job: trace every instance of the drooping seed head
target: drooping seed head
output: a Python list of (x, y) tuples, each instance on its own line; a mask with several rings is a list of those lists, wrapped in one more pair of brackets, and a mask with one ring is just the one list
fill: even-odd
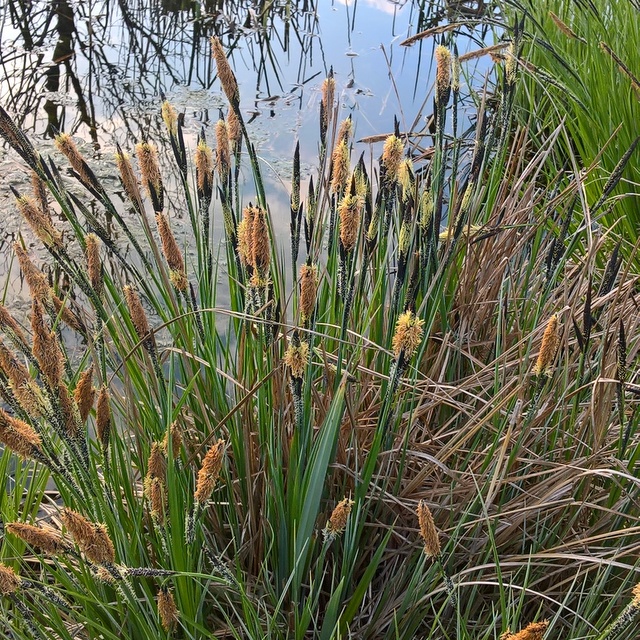
[(422, 341), (424, 321), (416, 316), (412, 311), (406, 311), (400, 315), (396, 324), (396, 328), (392, 343), (393, 350), (396, 356), (403, 352), (407, 360), (411, 357)]
[(12, 417), (3, 410), (0, 409), (0, 442), (5, 446), (21, 457), (27, 459), (27, 458), (40, 457), (42, 453), (40, 436), (36, 432), (29, 424), (17, 418)]
[(424, 542), (424, 550), (425, 554), (431, 557), (437, 557), (440, 553), (440, 545), (439, 536), (430, 510), (425, 501), (421, 500), (418, 505), (417, 510), (420, 532)]
[(557, 314), (553, 314), (549, 320), (545, 329), (539, 354), (533, 371), (534, 375), (539, 376), (543, 374), (550, 376), (552, 374), (554, 359), (560, 343), (560, 336), (558, 326), (558, 319)]
[(52, 220), (39, 208), (34, 199), (27, 196), (21, 196), (17, 198), (16, 203), (19, 211), (31, 228), (36, 236), (48, 247), (62, 248), (62, 234), (54, 228)]
[(156, 219), (164, 255), (170, 270), (171, 279), (175, 287), (181, 291), (186, 291), (188, 286), (182, 253), (171, 230), (167, 219), (164, 213), (156, 213)]
[(96, 407), (96, 434), (102, 446), (103, 450), (107, 449), (109, 441), (111, 429), (111, 421), (112, 421), (110, 405), (110, 394), (107, 386), (103, 386), (99, 391)]
[(11, 534), (16, 536), (32, 547), (48, 554), (54, 555), (61, 552), (65, 552), (69, 549), (69, 545), (65, 543), (58, 531), (49, 528), (34, 526), (26, 523), (15, 522), (6, 524), (6, 531)]
[(136, 176), (132, 166), (130, 158), (128, 154), (119, 152), (115, 156), (116, 163), (120, 176), (121, 181), (126, 194), (129, 199), (134, 205), (137, 208), (141, 202), (141, 196)]
[(72, 139), (68, 134), (62, 133), (55, 137), (55, 144), (58, 150), (64, 154), (84, 185), (96, 190), (101, 191), (102, 189), (96, 178)]
[(216, 167), (220, 176), (224, 178), (229, 175), (230, 169), (230, 157), (229, 136), (227, 126), (224, 120), (219, 119), (215, 128), (217, 149), (216, 150)]
[(149, 340), (153, 340), (146, 314), (144, 310), (137, 291), (130, 285), (126, 285), (123, 289), (128, 310), (138, 338), (144, 343)]
[(33, 334), (33, 353), (51, 389), (56, 389), (60, 384), (64, 367), (64, 358), (55, 332), (49, 331), (45, 323), (42, 305), (35, 298), (32, 302), (32, 307), (31, 322)]
[(9, 311), (4, 305), (0, 304), (0, 327), (15, 343), (17, 342), (21, 350), (28, 349), (28, 343), (27, 338), (20, 326), (10, 313)]
[(79, 412), (81, 422), (84, 424), (87, 420), (94, 403), (95, 395), (95, 389), (92, 384), (93, 380), (93, 365), (90, 365), (81, 375), (79, 379), (74, 392), (74, 396)]
[(79, 513), (66, 507), (61, 514), (61, 521), (69, 531), (81, 550), (90, 561), (96, 564), (110, 564), (114, 562), (115, 558), (115, 550), (105, 525), (91, 522)]
[(223, 459), (225, 447), (225, 442), (220, 438), (215, 444), (210, 447), (203, 461), (202, 466), (198, 474), (196, 489), (194, 493), (194, 498), (197, 503), (202, 504), (209, 498), (214, 489), (222, 468)]
[(21, 585), (21, 579), (12, 568), (0, 562), (0, 595), (6, 596), (10, 596), (20, 589)]
[(154, 144), (146, 142), (137, 143), (135, 148), (142, 177), (143, 184), (152, 202), (153, 209), (156, 213), (161, 212), (164, 208), (164, 201), (163, 186), (158, 159), (157, 148)]
[(32, 299), (37, 300), (43, 304), (47, 304), (51, 299), (51, 291), (45, 275), (35, 265), (27, 253), (19, 242), (15, 242), (13, 246), (17, 258), (22, 272), (29, 287)]
[(212, 53), (215, 60), (219, 79), (225, 94), (234, 109), (237, 110), (239, 103), (239, 92), (237, 82), (234, 74), (230, 66), (221, 43), (217, 36), (211, 37)]
[(158, 593), (157, 600), (158, 611), (163, 628), (168, 633), (172, 633), (177, 628), (179, 617), (179, 613), (172, 593), (167, 588), (163, 587)]
[(86, 250), (87, 270), (91, 285), (99, 297), (102, 293), (104, 288), (103, 278), (102, 263), (100, 256), (100, 242), (96, 234), (90, 233), (85, 237), (86, 245)]

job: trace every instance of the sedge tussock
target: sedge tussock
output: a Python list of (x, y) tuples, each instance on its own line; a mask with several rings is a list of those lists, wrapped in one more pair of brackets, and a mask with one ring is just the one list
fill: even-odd
[(94, 523), (90, 521), (81, 514), (69, 508), (64, 508), (61, 514), (61, 520), (77, 544), (88, 560), (96, 564), (112, 564), (115, 560), (115, 550), (112, 542), (105, 525), (100, 523)]

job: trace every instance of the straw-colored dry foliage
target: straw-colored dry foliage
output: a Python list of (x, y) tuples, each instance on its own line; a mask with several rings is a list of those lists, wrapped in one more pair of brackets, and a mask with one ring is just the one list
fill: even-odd
[[(354, 122), (336, 123), (338, 83), (331, 75), (322, 86), (320, 158), (304, 185), (297, 148), (292, 158), (291, 262), (285, 266), (272, 219), (284, 214), (269, 205), (257, 156), (243, 120), (238, 86), (221, 42), (214, 38), (213, 54), (230, 110), (208, 133), (217, 149), (208, 148), (204, 133), (187, 145), (182, 119), (168, 102), (161, 107), (171, 147), (140, 142), (137, 166), (119, 149), (113, 173), (122, 177), (124, 205), (97, 178), (68, 135), (57, 139), (62, 155), (46, 159), (0, 108), (0, 132), (35, 177), (36, 194), (17, 194), (17, 205), (27, 224), (15, 250), (33, 296), (30, 332), (4, 306), (0, 315), (0, 434), (3, 477), (12, 474), (0, 510), (5, 525), (0, 568), (1, 624), (17, 638), (311, 638), (624, 638), (635, 629), (640, 533), (638, 494), (638, 276), (625, 239), (592, 224), (584, 187), (591, 174), (561, 147), (562, 126), (534, 141), (511, 120), (522, 26), (507, 31), (510, 61), (496, 63), (494, 101), (477, 95), (476, 130), (464, 134), (450, 126), (451, 115), (466, 107), (455, 49), (436, 49), (435, 132), (426, 136), (395, 132), (371, 149), (380, 160), (368, 166), (354, 141)], [(70, 293), (44, 282), (29, 246), (39, 240), (70, 284)], [(57, 167), (69, 161), (85, 199)], [(186, 243), (176, 231), (183, 212), (190, 229)], [(217, 302), (222, 280), (228, 305)], [(175, 159), (175, 176), (160, 174)], [(62, 235), (54, 219), (68, 222)]]

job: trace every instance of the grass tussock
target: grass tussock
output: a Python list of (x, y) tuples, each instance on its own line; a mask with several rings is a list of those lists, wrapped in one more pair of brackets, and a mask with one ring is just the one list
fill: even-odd
[[(161, 106), (170, 144), (139, 143), (137, 168), (121, 149), (113, 162), (133, 217), (125, 217), (68, 138), (58, 142), (86, 196), (77, 197), (57, 167), (62, 157), (44, 158), (1, 108), (0, 131), (34, 176), (35, 194), (16, 194), (16, 205), (71, 287), (49, 287), (21, 242), (15, 249), (33, 297), (30, 332), (4, 306), (0, 315), (0, 440), (5, 446), (0, 468), (10, 481), (0, 503), (5, 530), (0, 551), (1, 623), (12, 637), (61, 638), (427, 638), (468, 639), (615, 638), (631, 631), (638, 608), (638, 421), (636, 273), (614, 228), (595, 235), (589, 223), (589, 204), (582, 187), (590, 172), (574, 156), (568, 171), (563, 126), (550, 130), (541, 144), (511, 120), (521, 26), (514, 27), (507, 55), (496, 68), (496, 101), (479, 96), (475, 130), (459, 133), (460, 64), (454, 49), (437, 49), (433, 146), (396, 129), (374, 152), (381, 160), (369, 164), (354, 154), (353, 121), (336, 122), (336, 81), (329, 75), (321, 94), (319, 165), (303, 199), (297, 147), (292, 153), (291, 266), (281, 256), (258, 160), (244, 123), (237, 83), (217, 39), (212, 49), (229, 106), (210, 149), (202, 132), (194, 150), (185, 143), (181, 118), (167, 102)], [(176, 161), (179, 194), (169, 202), (157, 159), (164, 152)], [(187, 214), (192, 234), (184, 246), (171, 231), (177, 205)], [(131, 241), (126, 258), (107, 218)], [(243, 162), (252, 169), (253, 189), (238, 182)], [(225, 240), (216, 247), (213, 228), (216, 218), (225, 228)], [(69, 223), (63, 237), (52, 220), (53, 209)], [(223, 279), (231, 304), (218, 305), (219, 280)]]

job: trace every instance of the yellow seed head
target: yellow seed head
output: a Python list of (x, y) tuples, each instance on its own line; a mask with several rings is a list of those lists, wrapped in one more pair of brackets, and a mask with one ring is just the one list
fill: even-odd
[(161, 113), (166, 127), (170, 135), (175, 138), (177, 135), (178, 115), (175, 109), (168, 100), (164, 100), (162, 104)]
[(361, 196), (355, 195), (348, 193), (343, 197), (338, 210), (340, 225), (339, 223), (340, 238), (343, 246), (346, 252), (351, 252), (354, 248), (356, 243), (364, 201)]
[(252, 205), (244, 208), (243, 213), (243, 217), (239, 224), (237, 229), (238, 245), (238, 252), (241, 263), (246, 266), (251, 266), (252, 264), (251, 252), (250, 248), (253, 231), (253, 226), (256, 210)]
[(558, 328), (558, 319), (557, 314), (553, 314), (549, 320), (545, 329), (542, 340), (541, 348), (533, 371), (535, 376), (541, 376), (543, 373), (549, 376), (552, 374), (555, 356), (560, 343), (560, 336)]
[(384, 145), (382, 157), (382, 164), (385, 170), (385, 183), (390, 186), (395, 184), (398, 180), (398, 173), (404, 150), (404, 145), (401, 139), (393, 135), (387, 137)]
[(289, 344), (284, 356), (284, 362), (289, 369), (293, 378), (302, 378), (309, 359), (309, 344), (305, 341), (300, 341), (299, 345), (296, 346), (293, 342)]
[(343, 498), (334, 509), (326, 526), (325, 531), (325, 535), (329, 537), (334, 537), (345, 530), (350, 513), (354, 504), (353, 500), (347, 498)]
[(330, 77), (325, 78), (322, 84), (321, 94), (321, 98), (323, 106), (324, 128), (328, 128), (329, 121), (333, 112), (335, 91), (335, 80), (331, 75)]
[(333, 152), (332, 159), (332, 168), (331, 191), (337, 194), (342, 194), (346, 189), (349, 177), (350, 159), (349, 143), (345, 140), (341, 140), (336, 146)]
[(338, 132), (338, 141), (348, 143), (353, 135), (353, 122), (350, 116), (341, 122)]
[(441, 45), (436, 47), (435, 55), (436, 61), (436, 78), (435, 85), (436, 101), (438, 105), (445, 105), (448, 100), (451, 84), (451, 52), (445, 47)]
[(213, 176), (213, 171), (212, 150), (204, 140), (200, 140), (197, 146), (195, 154), (196, 178), (198, 191), (210, 191), (212, 186)]
[(211, 37), (212, 53), (215, 60), (219, 79), (225, 94), (232, 106), (236, 109), (239, 103), (239, 92), (237, 82), (234, 74), (230, 66), (220, 41), (216, 36)]
[(432, 557), (437, 557), (440, 553), (440, 544), (439, 537), (430, 509), (422, 499), (418, 505), (417, 510), (420, 532), (424, 542), (424, 550), (425, 554)]
[(69, 548), (57, 531), (53, 529), (34, 526), (26, 523), (13, 522), (6, 525), (7, 532), (18, 537), (32, 547), (48, 554), (54, 555), (60, 552), (64, 552)]
[(163, 627), (167, 633), (172, 633), (177, 627), (179, 617), (179, 613), (173, 596), (171, 592), (164, 588), (159, 591), (157, 598), (158, 613)]
[(0, 595), (8, 596), (19, 590), (21, 586), (21, 579), (12, 568), (4, 564), (0, 563)]
[(516, 52), (515, 44), (512, 41), (507, 50), (505, 68), (505, 75), (506, 81), (508, 85), (513, 85), (516, 79), (517, 67), (518, 62)]
[(398, 170), (398, 181), (402, 188), (403, 199), (406, 199), (410, 195), (414, 185), (414, 176), (413, 165), (410, 158), (406, 158), (400, 162)]
[(85, 556), (92, 562), (98, 564), (113, 563), (115, 559), (115, 550), (105, 525), (101, 524), (92, 523), (79, 513), (68, 508), (65, 508), (61, 515), (62, 522), (69, 531)]
[(412, 311), (406, 311), (400, 315), (396, 324), (396, 328), (392, 343), (393, 351), (397, 357), (403, 351), (407, 360), (411, 357), (422, 341), (424, 321), (417, 317)]
[(0, 328), (7, 333), (12, 336), (24, 345), (28, 344), (27, 338), (20, 326), (10, 313), (9, 311), (4, 305), (0, 304)]
[(213, 491), (222, 467), (225, 443), (221, 438), (209, 449), (204, 459), (203, 463), (198, 475), (194, 498), (196, 502), (202, 504), (208, 499)]

